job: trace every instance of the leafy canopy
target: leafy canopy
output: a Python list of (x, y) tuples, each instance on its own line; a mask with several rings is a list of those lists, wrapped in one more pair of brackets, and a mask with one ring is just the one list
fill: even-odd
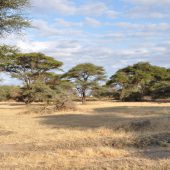
[[(141, 63), (134, 64), (133, 66), (129, 66), (125, 68), (118, 70), (116, 74), (113, 75), (107, 83), (109, 85), (113, 84), (118, 85), (121, 89), (120, 99), (127, 98), (128, 96), (136, 96), (138, 99), (141, 98), (145, 95), (151, 95), (153, 94), (150, 94), (154, 92), (153, 89), (158, 93), (158, 86), (160, 90), (161, 89), (159, 85), (160, 85), (161, 82), (167, 82), (162, 84), (170, 84), (170, 73), (169, 69), (164, 68), (156, 66), (152, 66), (151, 64), (143, 62), (139, 62)], [(157, 86), (157, 90), (155, 89)], [(151, 91), (152, 88), (152, 92)]]
[(28, 53), (24, 54), (20, 53), (21, 54), (11, 55), (4, 60), (4, 62), (1, 62), (0, 66), (3, 71), (11, 73), (12, 77), (13, 77), (17, 78), (25, 82), (27, 86), (33, 82), (40, 79), (44, 79), (44, 78), (50, 71), (59, 70), (63, 63), (54, 59), (54, 58), (47, 56), (41, 53)]
[(59, 67), (61, 67), (63, 63), (54, 59), (54, 58), (47, 56), (41, 53), (26, 53), (24, 54), (20, 53), (15, 55), (11, 55), (11, 57), (8, 57), (5, 63), (4, 62), (4, 67), (5, 71), (9, 72), (20, 73), (30, 73), (34, 75), (44, 73), (51, 70), (55, 69), (59, 69)]
[(1, 37), (4, 33), (8, 33), (17, 32), (21, 30), (21, 29), (29, 26), (30, 25), (28, 20), (23, 14), (24, 8), (28, 6), (29, 4), (29, 0), (0, 0), (0, 35)]
[(92, 90), (93, 87), (97, 85), (98, 85), (99, 82), (104, 80), (105, 78), (105, 71), (103, 67), (97, 66), (93, 64), (89, 63), (85, 63), (83, 64), (79, 64), (68, 71), (65, 75), (66, 77), (74, 83), (75, 87), (79, 93), (82, 97), (82, 102), (85, 102), (86, 94), (88, 90)]
[[(21, 91), (20, 100), (24, 101), (27, 103), (40, 100), (41, 98), (41, 101), (47, 101), (52, 100), (53, 97), (54, 99), (54, 94), (56, 94), (56, 89), (55, 91), (51, 88), (52, 84), (55, 87), (56, 83), (53, 78), (57, 79), (57, 75), (55, 75), (54, 71), (61, 70), (60, 67), (61, 67), (63, 63), (41, 53), (28, 53), (24, 54), (20, 53), (12, 53), (12, 55), (8, 55), (8, 57), (5, 57), (0, 64), (0, 67), (2, 71), (10, 73), (12, 77), (16, 78), (22, 81), (24, 86), (22, 87)], [(58, 81), (60, 81), (60, 78), (58, 78)]]

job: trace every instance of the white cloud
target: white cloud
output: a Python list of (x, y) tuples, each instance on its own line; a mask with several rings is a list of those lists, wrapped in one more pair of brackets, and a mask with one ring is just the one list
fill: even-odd
[(133, 7), (125, 12), (125, 15), (132, 18), (153, 18), (158, 19), (169, 18), (170, 16), (170, 0), (123, 0), (126, 2), (133, 4)]
[(72, 3), (68, 0), (31, 0), (32, 4), (33, 7), (36, 8), (44, 9), (53, 10), (65, 15), (71, 15), (75, 14), (77, 9), (76, 8), (75, 4)]
[(117, 70), (118, 68), (122, 68), (123, 66), (130, 65), (137, 62), (142, 61), (148, 61), (158, 65), (167, 66), (170, 61), (169, 55), (170, 51), (170, 42), (168, 41), (162, 44), (158, 44), (146, 42), (142, 43), (138, 42), (138, 43), (128, 47), (121, 48), (114, 48), (113, 49), (114, 45), (111, 46), (103, 45), (100, 46), (97, 39), (93, 43), (91, 42), (87, 43), (83, 41), (69, 40), (59, 40), (61, 41), (55, 40), (38, 41), (27, 39), (26, 38), (22, 40), (17, 39), (10, 41), (12, 45), (15, 44), (20, 47), (23, 52), (42, 52), (64, 62), (64, 69), (67, 70), (71, 67), (79, 63), (87, 62), (91, 62), (96, 64), (105, 66), (109, 74), (111, 74)]
[(111, 18), (115, 18), (117, 16), (117, 12), (108, 8), (105, 3), (99, 2), (97, 3), (96, 2), (92, 3), (83, 5), (78, 8), (78, 13), (83, 14), (86, 16), (106, 16)]
[[(72, 29), (71, 27), (67, 29), (59, 28), (57, 28), (56, 23), (57, 25), (57, 21), (55, 24), (51, 25), (46, 21), (42, 20), (34, 20), (32, 23), (33, 26), (38, 32), (42, 37), (47, 37), (45, 38), (52, 37), (56, 37), (69, 35), (70, 37), (70, 35), (79, 36), (83, 35), (82, 31), (78, 29)], [(69, 22), (71, 23), (67, 23), (65, 22), (64, 24), (64, 20), (60, 20), (59, 22), (65, 25), (67, 24), (67, 25), (71, 24), (70, 25), (74, 23)]]
[(155, 23), (151, 24), (153, 23), (145, 24), (138, 24), (127, 22), (118, 22), (120, 23), (116, 23), (115, 25), (122, 28), (127, 29), (135, 29), (137, 31), (141, 31), (139, 30), (144, 31), (148, 31), (146, 32), (150, 31), (154, 32), (159, 31), (170, 31), (170, 24), (168, 23)]
[(104, 16), (112, 18), (114, 18), (117, 16), (117, 12), (113, 10), (108, 8), (108, 6), (104, 3), (101, 2), (87, 3), (77, 6), (73, 1), (69, 0), (32, 0), (32, 5), (34, 9), (38, 9), (38, 8), (42, 10), (44, 9), (48, 9), (50, 11), (56, 12), (61, 14), (64, 15), (76, 15), (93, 16)]
[(169, 10), (160, 10), (159, 8), (159, 11), (156, 7), (156, 9), (144, 6), (139, 6), (132, 8), (124, 13), (124, 14), (126, 17), (135, 18), (144, 18), (142, 19), (150, 18), (159, 19), (168, 18), (170, 17), (170, 13)]
[(152, 5), (157, 6), (165, 6), (170, 5), (170, 1), (168, 0), (125, 0), (131, 2), (132, 3), (141, 5), (150, 6)]
[(84, 17), (86, 18), (79, 22), (73, 22), (67, 21), (63, 19), (59, 18), (60, 19), (56, 19), (56, 24), (57, 26), (70, 27), (80, 27), (87, 26), (98, 27), (104, 25), (104, 23), (102, 23), (98, 20), (94, 18), (88, 17)]
[(71, 27), (79, 27), (83, 26), (83, 23), (79, 22), (73, 22), (67, 21), (61, 18), (57, 18), (59, 19), (56, 19), (56, 23), (58, 26)]
[(102, 25), (103, 24), (99, 21), (93, 18), (87, 17), (86, 19), (85, 17), (84, 24), (87, 25), (93, 26), (97, 27)]
[(32, 25), (34, 28), (38, 29), (38, 31), (42, 34), (44, 35), (42, 36), (56, 35), (60, 35), (64, 32), (63, 31), (58, 29), (53, 26), (50, 26), (47, 21), (42, 20), (38, 19), (40, 20), (33, 20)]

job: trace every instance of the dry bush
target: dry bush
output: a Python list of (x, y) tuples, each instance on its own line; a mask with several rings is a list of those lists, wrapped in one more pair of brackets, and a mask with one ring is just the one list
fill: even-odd
[(49, 114), (54, 112), (53, 108), (45, 105), (41, 106), (43, 105), (27, 105), (26, 107), (26, 111), (22, 113), (27, 114)]
[(62, 111), (75, 111), (77, 110), (76, 107), (75, 103), (70, 100), (67, 100), (65, 101), (60, 100), (56, 102), (48, 105), (48, 104), (39, 105), (33, 104), (35, 105), (28, 105), (26, 108), (26, 112), (25, 110), (24, 114), (51, 114), (55, 112)]
[(135, 120), (137, 121), (133, 121), (121, 124), (120, 126), (119, 124), (117, 128), (116, 126), (116, 130), (132, 131), (143, 131), (148, 129), (151, 128), (151, 121), (149, 120)]
[(164, 133), (153, 134), (143, 135), (137, 135), (133, 137), (135, 138), (129, 138), (123, 137), (125, 138), (114, 139), (112, 142), (112, 147), (116, 148), (120, 148), (131, 147), (137, 148), (154, 147), (169, 147), (170, 145), (170, 133), (166, 132)]
[[(87, 105), (78, 105), (80, 111), (63, 113), (59, 112), (53, 113), (53, 115), (18, 115), (19, 112), (28, 109), (32, 110), (32, 114), (36, 109), (39, 114), (44, 105), (36, 103), (31, 105), (27, 108), (23, 105), (1, 105), (0, 134), (0, 156), (1, 158), (0, 169), (40, 169), (81, 170), (90, 169), (101, 170), (105, 169), (112, 170), (140, 170), (148, 169), (151, 170), (166, 170), (170, 169), (170, 153), (169, 138), (170, 134), (169, 119), (169, 109), (170, 104), (145, 103), (93, 102), (87, 102)], [(45, 112), (49, 109), (53, 110), (55, 106), (49, 104)], [(131, 109), (126, 107), (122, 108), (122, 105), (134, 107)], [(143, 106), (149, 106), (149, 109)], [(5, 133), (9, 131), (14, 133)], [(98, 111), (94, 109), (99, 108)], [(168, 146), (164, 148), (161, 146)], [(117, 108), (118, 105), (121, 109)], [(135, 107), (136, 105), (141, 107)]]
[(76, 111), (76, 107), (75, 104), (71, 99), (67, 98), (64, 99), (60, 98), (59, 100), (59, 98), (55, 100), (54, 105), (54, 111), (70, 111), (71, 110)]
[(158, 146), (162, 147), (166, 147), (170, 146), (170, 133), (166, 133), (168, 132), (164, 133), (160, 133), (151, 135), (141, 136), (140, 137), (136, 139), (135, 144), (135, 146), (140, 147), (150, 147), (148, 146), (154, 147)]

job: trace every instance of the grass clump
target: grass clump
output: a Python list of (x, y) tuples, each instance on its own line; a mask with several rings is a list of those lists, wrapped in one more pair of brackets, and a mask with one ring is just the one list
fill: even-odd
[(170, 146), (170, 133), (166, 132), (165, 133), (161, 133), (150, 135), (142, 136), (137, 139), (136, 138), (135, 145), (136, 146), (140, 148), (141, 146), (142, 148), (145, 147), (166, 147)]

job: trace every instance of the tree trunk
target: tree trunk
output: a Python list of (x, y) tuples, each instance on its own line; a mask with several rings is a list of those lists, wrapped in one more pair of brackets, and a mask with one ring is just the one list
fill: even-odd
[(120, 96), (120, 100), (123, 101), (123, 99), (125, 96), (125, 89), (122, 89)]
[(85, 104), (86, 102), (86, 95), (84, 91), (82, 94), (82, 104)]

